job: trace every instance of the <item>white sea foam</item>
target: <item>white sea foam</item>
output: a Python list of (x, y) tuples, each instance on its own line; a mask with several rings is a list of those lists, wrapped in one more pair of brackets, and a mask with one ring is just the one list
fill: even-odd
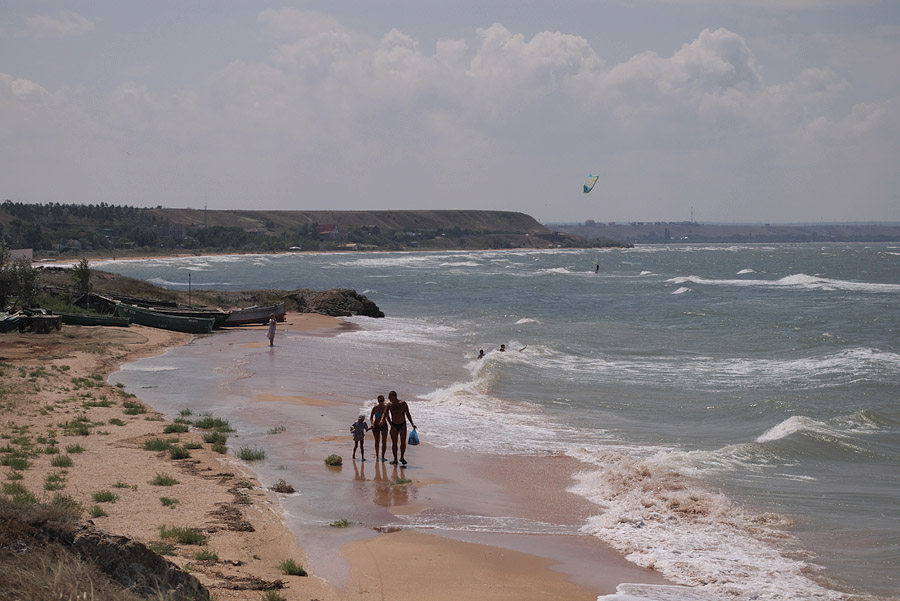
[(538, 320), (530, 318), (522, 318), (515, 322), (516, 325), (533, 324), (539, 324), (542, 323)]
[(757, 272), (753, 269), (747, 268), (748, 269), (743, 269), (737, 272), (737, 275), (740, 275), (752, 273), (756, 273)]
[(653, 272), (646, 270), (644, 270), (640, 272), (641, 277), (642, 276), (649, 275), (653, 275)]
[[(576, 458), (596, 466), (598, 470), (581, 473), (572, 491), (605, 508), (601, 514), (591, 517), (583, 530), (602, 539), (639, 565), (654, 568), (676, 583), (694, 587), (690, 593), (700, 595), (698, 599), (722, 599), (774, 601), (812, 598), (834, 600), (843, 598), (840, 594), (823, 588), (807, 577), (808, 564), (786, 557), (776, 548), (786, 540), (782, 518), (769, 514), (757, 515), (748, 512), (724, 496), (701, 489), (657, 464), (653, 458), (639, 459), (619, 453), (583, 449), (571, 452)], [(635, 596), (634, 599), (653, 599), (653, 596)], [(685, 598), (672, 595), (670, 599)]]
[(179, 370), (179, 367), (175, 366), (155, 365), (157, 366), (149, 365), (143, 365), (139, 363), (127, 363), (120, 366), (120, 371), (152, 372), (175, 371)]
[(704, 285), (750, 287), (773, 287), (833, 291), (838, 290), (868, 292), (893, 292), (900, 291), (900, 285), (896, 284), (861, 282), (824, 278), (800, 273), (788, 276), (775, 280), (743, 279), (713, 279), (694, 275), (671, 278), (665, 281), (670, 283), (679, 284), (691, 283)]
[(687, 287), (679, 287), (679, 288), (672, 292), (671, 294), (675, 295), (679, 295), (687, 292), (691, 292), (693, 291), (691, 288)]
[(722, 601), (719, 596), (706, 591), (683, 586), (671, 585), (658, 585), (627, 583), (618, 584), (616, 593), (608, 595), (600, 595), (597, 601)]

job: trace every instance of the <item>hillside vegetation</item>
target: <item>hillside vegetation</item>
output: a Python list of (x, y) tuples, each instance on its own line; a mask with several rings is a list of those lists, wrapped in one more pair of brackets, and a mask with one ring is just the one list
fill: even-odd
[(185, 251), (208, 252), (271, 252), (291, 250), (349, 250), (471, 249), (624, 246), (551, 230), (521, 212), (477, 210), (365, 211), (312, 211), (214, 210), (128, 207), (104, 204), (94, 205), (28, 204), (6, 201), (0, 205), (0, 241), (10, 248), (32, 248), (36, 257), (61, 255), (94, 257), (112, 254), (121, 255)]

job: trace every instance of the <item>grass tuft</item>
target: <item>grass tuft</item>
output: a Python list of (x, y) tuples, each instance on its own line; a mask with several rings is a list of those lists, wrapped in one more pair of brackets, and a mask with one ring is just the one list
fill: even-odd
[(160, 537), (167, 540), (174, 540), (180, 544), (195, 545), (205, 545), (207, 541), (207, 537), (197, 528), (174, 527), (159, 526)]
[(171, 439), (163, 440), (159, 438), (154, 438), (144, 442), (143, 449), (150, 451), (165, 451), (171, 448), (176, 439)]
[(148, 483), (156, 486), (171, 486), (179, 484), (177, 480), (170, 475), (166, 474), (157, 473), (155, 477)]
[(185, 433), (189, 431), (189, 427), (187, 424), (179, 423), (173, 423), (166, 426), (163, 431), (164, 434), (179, 433)]
[(296, 576), (308, 576), (307, 572), (303, 569), (302, 565), (297, 563), (292, 559), (287, 559), (280, 563), (278, 567), (284, 574)]
[(191, 457), (190, 452), (181, 446), (172, 446), (169, 450), (170, 459), (177, 460), (187, 459)]
[(171, 498), (167, 497), (160, 497), (160, 501), (162, 505), (168, 507), (173, 508), (179, 503), (178, 499)]
[(92, 498), (97, 503), (105, 502), (112, 503), (116, 502), (119, 498), (119, 496), (111, 491), (106, 490), (102, 490), (97, 492), (93, 493)]
[(217, 554), (207, 549), (205, 549), (195, 553), (193, 558), (197, 561), (213, 562), (217, 562), (218, 558)]
[(330, 523), (329, 526), (335, 528), (347, 528), (353, 523), (346, 519), (341, 519)]
[(73, 466), (73, 461), (70, 456), (66, 455), (57, 455), (52, 458), (50, 463), (52, 467), (68, 468)]
[(209, 415), (205, 415), (193, 422), (193, 424), (196, 428), (210, 430), (214, 430), (222, 432), (232, 432), (234, 431), (227, 420)]
[(250, 462), (265, 459), (266, 455), (265, 451), (261, 448), (241, 447), (236, 456), (241, 460)]
[(98, 505), (93, 505), (89, 511), (90, 518), (96, 518), (109, 516), (102, 507)]
[(326, 465), (331, 466), (342, 466), (342, 457), (336, 454), (330, 454), (324, 461)]

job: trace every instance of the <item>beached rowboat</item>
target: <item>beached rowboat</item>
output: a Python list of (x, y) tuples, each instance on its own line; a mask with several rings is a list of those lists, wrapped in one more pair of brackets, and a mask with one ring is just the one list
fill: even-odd
[(134, 323), (152, 327), (195, 334), (210, 333), (214, 322), (213, 318), (188, 317), (166, 314), (120, 303), (116, 307), (116, 314), (121, 317), (127, 317)]
[(283, 322), (286, 314), (285, 303), (282, 302), (274, 305), (262, 306), (255, 306), (232, 311), (221, 323), (222, 326), (229, 326), (259, 323), (267, 323), (271, 315), (275, 315), (276, 321)]
[(110, 315), (82, 314), (76, 313), (59, 313), (64, 324), (88, 326), (108, 326), (127, 327), (130, 322), (129, 318)]

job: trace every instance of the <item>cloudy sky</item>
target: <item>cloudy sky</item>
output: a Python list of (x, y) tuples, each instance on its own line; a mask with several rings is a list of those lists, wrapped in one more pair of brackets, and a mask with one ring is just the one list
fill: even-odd
[[(900, 221), (900, 0), (425, 0), (269, 2), (245, 0), (76, 1), (0, 0), (0, 199), (25, 202), (98, 203), (220, 209), (491, 209), (524, 211), (543, 221), (653, 221), (690, 219), (712, 222)], [(591, 195), (580, 191), (586, 175), (601, 176)]]

